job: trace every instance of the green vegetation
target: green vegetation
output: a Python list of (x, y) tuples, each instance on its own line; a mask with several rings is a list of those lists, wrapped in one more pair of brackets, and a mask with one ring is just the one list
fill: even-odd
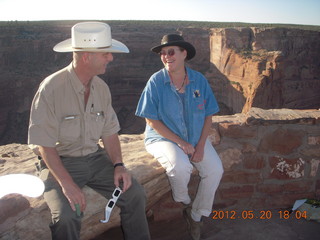
[(307, 199), (306, 203), (307, 203), (313, 206), (318, 208), (319, 206), (320, 208), (320, 200), (314, 199)]
[(229, 81), (232, 85), (236, 85), (236, 87), (243, 95), (244, 91), (243, 88), (239, 82), (233, 81)]
[[(284, 24), (268, 24), (254, 23), (232, 22), (211, 22), (189, 21), (143, 21), (133, 20), (129, 21), (117, 20), (102, 20), (112, 25), (118, 26), (133, 27), (139, 29), (139, 27), (155, 27), (159, 26), (174, 27), (179, 27), (202, 28), (206, 29), (215, 28), (225, 28), (248, 27), (271, 28), (291, 28), (307, 30), (320, 31), (320, 26), (312, 25), (306, 25)], [(41, 26), (53, 26), (66, 25), (71, 25), (84, 20), (70, 20), (68, 21), (0, 21), (0, 27), (13, 26), (22, 26), (26, 25)]]
[(264, 49), (256, 51), (254, 51), (250, 48), (245, 48), (241, 49), (232, 49), (243, 58), (246, 59), (252, 59), (254, 61), (259, 61), (263, 59), (267, 56), (267, 51)]

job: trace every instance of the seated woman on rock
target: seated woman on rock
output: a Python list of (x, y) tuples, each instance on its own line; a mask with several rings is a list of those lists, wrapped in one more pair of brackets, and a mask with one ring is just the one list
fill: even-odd
[[(137, 106), (136, 115), (146, 119), (145, 143), (147, 151), (154, 156), (165, 169), (171, 185), (174, 200), (185, 204), (184, 213), (192, 239), (200, 239), (202, 222), (202, 216), (208, 217), (212, 211), (212, 207), (216, 190), (220, 182), (223, 172), (221, 160), (209, 140), (207, 139), (212, 122), (212, 115), (219, 111), (219, 107), (206, 78), (200, 73), (186, 66), (186, 61), (194, 58), (196, 50), (193, 45), (186, 41), (179, 35), (171, 34), (163, 36), (160, 46), (152, 47), (152, 51), (159, 54), (164, 68), (152, 75), (147, 83)], [(198, 169), (201, 180), (194, 201), (190, 197), (188, 191), (188, 184), (194, 166)]]

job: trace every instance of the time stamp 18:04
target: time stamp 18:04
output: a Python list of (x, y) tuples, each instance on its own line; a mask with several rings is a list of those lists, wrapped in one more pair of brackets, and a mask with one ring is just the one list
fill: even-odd
[(307, 217), (307, 211), (298, 211), (291, 212), (287, 210), (272, 211), (270, 210), (258, 210), (260, 211), (246, 210), (241, 211), (235, 210), (220, 210), (218, 211), (212, 211), (212, 219), (215, 220), (219, 220), (228, 219), (232, 220), (241, 219), (245, 220), (256, 219), (266, 220), (271, 219), (276, 217), (277, 218), (286, 220), (289, 219), (306, 219)]

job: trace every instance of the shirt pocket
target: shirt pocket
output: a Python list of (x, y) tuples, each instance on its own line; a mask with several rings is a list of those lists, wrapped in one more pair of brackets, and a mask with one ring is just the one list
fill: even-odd
[(89, 136), (89, 138), (95, 142), (97, 142), (100, 138), (102, 134), (103, 129), (105, 125), (105, 118), (104, 113), (103, 111), (100, 111), (96, 112), (91, 112), (90, 115)]
[(79, 139), (81, 134), (80, 121), (80, 119), (78, 115), (71, 115), (64, 117), (60, 125), (59, 140), (59, 142), (63, 143), (66, 142), (74, 142), (74, 141)]
[(204, 113), (205, 111), (206, 103), (205, 99), (201, 98), (194, 98), (193, 101), (193, 111), (198, 114)]

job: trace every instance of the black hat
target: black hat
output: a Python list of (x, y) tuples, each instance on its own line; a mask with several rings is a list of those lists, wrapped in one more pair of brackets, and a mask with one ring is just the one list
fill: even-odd
[(163, 47), (170, 46), (177, 46), (181, 47), (187, 51), (187, 55), (186, 59), (189, 60), (193, 58), (195, 56), (196, 52), (196, 51), (193, 45), (185, 41), (184, 40), (182, 36), (175, 34), (171, 34), (167, 35), (164, 35), (161, 41), (161, 45), (151, 48), (151, 52), (152, 51), (156, 53), (159, 53)]

